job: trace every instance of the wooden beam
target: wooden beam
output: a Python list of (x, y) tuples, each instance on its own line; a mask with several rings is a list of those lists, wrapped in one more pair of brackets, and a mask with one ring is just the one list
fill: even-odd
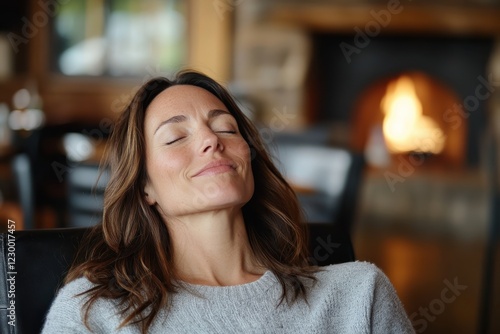
[(362, 4), (358, 5), (322, 4), (269, 5), (264, 12), (266, 19), (274, 22), (303, 27), (308, 30), (316, 32), (326, 32), (356, 34), (355, 27), (364, 31), (371, 28), (375, 32), (378, 25), (381, 34), (433, 34), (457, 36), (478, 36), (491, 37), (500, 35), (500, 7), (485, 6), (412, 5), (397, 2), (399, 6)]

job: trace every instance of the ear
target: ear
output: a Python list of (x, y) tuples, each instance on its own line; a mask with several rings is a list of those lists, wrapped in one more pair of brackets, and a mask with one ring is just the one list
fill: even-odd
[(147, 181), (145, 186), (144, 187), (144, 194), (146, 201), (149, 205), (155, 205), (157, 202), (155, 198), (155, 194), (154, 191), (151, 186), (149, 181)]

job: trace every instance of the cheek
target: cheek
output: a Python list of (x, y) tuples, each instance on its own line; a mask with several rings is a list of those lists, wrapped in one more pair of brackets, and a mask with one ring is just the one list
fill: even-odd
[(167, 186), (171, 187), (175, 185), (176, 181), (182, 176), (182, 172), (187, 163), (185, 155), (181, 154), (170, 154), (166, 155), (159, 152), (155, 155), (153, 152), (151, 159), (147, 162), (148, 173), (153, 184), (160, 190)]
[(251, 183), (253, 183), (253, 175), (251, 163), (252, 159), (251, 150), (247, 143), (242, 139), (235, 147), (234, 150), (235, 154), (240, 160), (243, 165), (245, 165), (246, 169), (247, 180)]
[(247, 143), (247, 142), (242, 139), (235, 145), (234, 150), (234, 151), (238, 157), (240, 157), (242, 160), (247, 161), (249, 162), (251, 159), (251, 152), (250, 148)]

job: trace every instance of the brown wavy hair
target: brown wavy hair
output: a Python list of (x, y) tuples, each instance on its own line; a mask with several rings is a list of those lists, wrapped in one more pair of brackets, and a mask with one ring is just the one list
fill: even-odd
[(144, 187), (146, 180), (144, 122), (146, 109), (155, 97), (164, 90), (175, 85), (193, 85), (205, 89), (221, 100), (236, 120), (240, 131), (250, 148), (252, 157), (251, 161), (255, 185), (253, 197), (242, 208), (249, 242), (258, 262), (276, 275), (282, 287), (281, 301), (293, 302), (300, 297), (307, 298), (303, 278), (313, 279), (313, 273), (318, 269), (307, 265), (307, 232), (295, 194), (272, 162), (257, 129), (243, 113), (225, 88), (209, 77), (195, 71), (182, 71), (171, 80), (161, 77), (150, 80), (141, 87), (115, 123), (108, 145), (103, 166), (110, 171), (110, 179), (105, 190), (102, 223), (93, 227), (80, 248), (79, 256), (66, 277), (66, 283), (84, 275), (95, 286), (82, 294), (88, 295), (85, 305), (84, 321), (87, 327), (90, 307), (100, 298), (109, 298), (118, 300), (124, 318), (120, 327), (132, 324), (138, 325), (142, 333), (146, 333), (161, 308), (170, 306), (169, 296), (179, 290), (173, 266), (172, 249), (169, 232), (157, 209), (145, 201)]

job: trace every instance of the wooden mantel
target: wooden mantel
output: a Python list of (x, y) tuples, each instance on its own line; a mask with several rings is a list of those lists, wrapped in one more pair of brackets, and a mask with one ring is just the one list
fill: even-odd
[[(490, 37), (500, 37), (500, 6), (472, 5), (439, 5), (427, 4), (417, 5), (404, 0), (398, 1), (390, 0), (386, 3), (376, 4), (360, 4), (316, 3), (312, 4), (300, 3), (286, 4), (282, 2), (277, 4), (268, 4), (263, 12), (266, 19), (277, 23), (283, 23), (304, 28), (308, 31), (355, 34), (355, 26), (364, 31), (372, 23), (374, 32), (378, 23), (381, 34), (433, 34), (453, 36)], [(379, 16), (377, 21), (377, 13), (390, 14), (388, 18)]]

